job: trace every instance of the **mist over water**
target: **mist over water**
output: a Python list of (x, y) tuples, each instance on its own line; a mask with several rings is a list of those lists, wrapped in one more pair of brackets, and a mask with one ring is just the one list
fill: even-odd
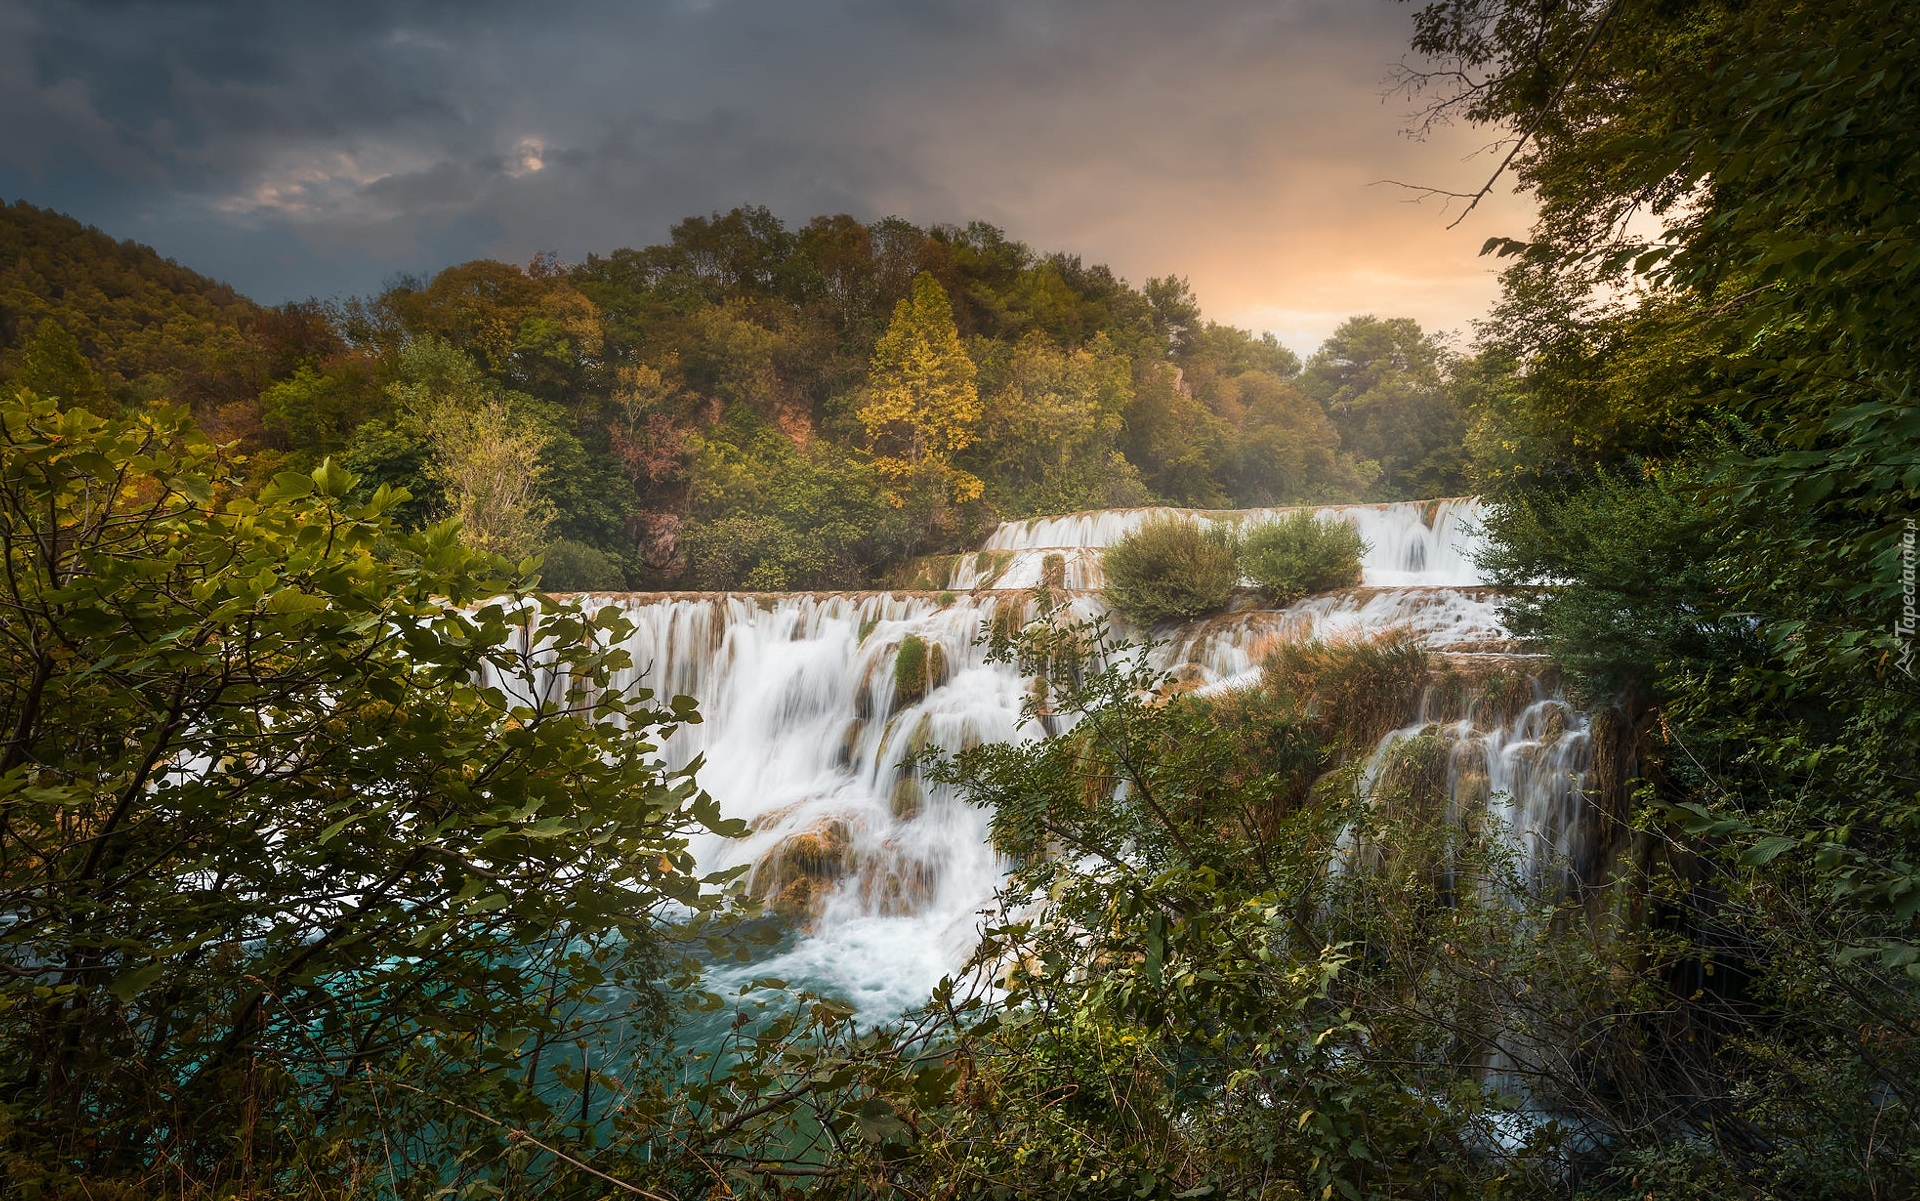
[[(910, 761), (929, 745), (953, 752), (977, 744), (1045, 736), (1019, 713), (1032, 684), (1007, 664), (988, 664), (978, 640), (1004, 607), (1025, 619), (1049, 555), (1060, 555), (1071, 607), (1080, 616), (1099, 615), (1099, 551), (1162, 510), (1134, 509), (1005, 523), (973, 554), (954, 560), (945, 597), (924, 593), (682, 594), (617, 596), (636, 628), (629, 645), (635, 667), (623, 684), (698, 698), (704, 720), (669, 739), (664, 754), (675, 768), (704, 756), (699, 779), (728, 816), (749, 822), (750, 833), (734, 840), (710, 836), (693, 849), (705, 871), (747, 865), (749, 889), (803, 926), (787, 950), (736, 975), (772, 975), (842, 996), (879, 1021), (922, 1002), (935, 982), (964, 963), (1006, 868), (987, 841), (990, 815), (918, 776)], [(1479, 505), (1471, 498), (1321, 509), (1324, 518), (1353, 522), (1369, 543), (1361, 587), (1306, 599), (1286, 609), (1247, 611), (1156, 630), (1155, 665), (1210, 690), (1250, 683), (1274, 640), (1337, 639), (1403, 629), (1433, 651), (1497, 655), (1507, 641), (1493, 597), (1474, 568)], [(1453, 746), (1449, 790), (1461, 807), (1502, 795), (1523, 852), (1543, 863), (1573, 836), (1586, 743), (1580, 718), (1555, 697), (1543, 694), (1516, 716), (1485, 729), (1470, 716), (1444, 726)], [(895, 666), (909, 637), (924, 645), (925, 691), (898, 685)], [(1284, 510), (1192, 513), (1209, 522), (1258, 523)], [(1416, 712), (1377, 751), (1436, 724)]]

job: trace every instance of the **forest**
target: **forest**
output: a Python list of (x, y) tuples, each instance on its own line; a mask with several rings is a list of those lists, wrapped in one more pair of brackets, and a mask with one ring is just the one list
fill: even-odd
[[(1183, 280), (1155, 279), (1136, 289), (1066, 254), (1039, 254), (986, 224), (924, 230), (898, 219), (817, 218), (795, 231), (762, 208), (683, 220), (664, 245), (591, 256), (582, 264), (469, 262), (366, 298), (265, 309), (140, 248), (19, 202), (5, 209), (1, 372), (15, 384), (110, 414), (163, 396), (188, 404), (201, 428), (247, 456), (254, 483), (332, 459), (364, 480), (410, 491), (403, 526), (459, 514), (469, 544), (516, 560), (541, 553), (550, 587), (797, 589), (873, 585), (918, 552), (965, 549), (1002, 518), (1159, 502), (1201, 507), (1450, 495), (1463, 488), (1460, 419), (1447, 385), (1447, 351), (1409, 319), (1352, 318), (1306, 365), (1273, 339), (1205, 321)], [(916, 352), (943, 356), (935, 370), (957, 373), (945, 412), (885, 418), (883, 388)]]
[[(1920, 688), (1913, 677), (1920, 367), (1920, 26), (1897, 0), (1434, 0), (1419, 7), (1404, 86), (1425, 119), (1487, 126), (1540, 213), (1526, 237), (1492, 239), (1502, 299), (1462, 346), (1394, 317), (1354, 316), (1304, 362), (1273, 340), (1207, 321), (1180, 278), (1129, 285), (1067, 254), (1040, 254), (992, 229), (822, 217), (794, 229), (760, 208), (685, 219), (665, 244), (566, 262), (471, 262), (358, 299), (265, 308), (138, 247), (20, 202), (0, 222), (0, 915), (0, 1174), (10, 1195), (40, 1198), (626, 1197), (1827, 1199), (1920, 1197)], [(1445, 497), (1484, 497), (1487, 572), (1537, 674), (1505, 684), (1399, 637), (1280, 646), (1243, 689), (1189, 691), (1119, 645), (1133, 632), (1060, 604), (1054, 580), (983, 635), (987, 656), (1039, 681), (1021, 708), (1046, 737), (921, 750), (912, 772), (986, 812), (1008, 875), (975, 959), (997, 988), (950, 977), (898, 1022), (864, 1023), (847, 1000), (760, 978), (724, 995), (710, 981), (785, 936), (740, 869), (704, 873), (690, 847), (748, 831), (659, 749), (701, 721), (701, 699), (628, 689), (630, 617), (577, 591), (870, 589), (904, 580), (916, 555), (972, 549), (997, 520), (1159, 503), (1198, 509)], [(1522, 705), (1545, 679), (1592, 715), (1594, 855), (1544, 876), (1432, 788), (1447, 748), (1423, 734), (1357, 795), (1362, 761), (1411, 706)], [(938, 674), (925, 658), (891, 682), (903, 696)]]

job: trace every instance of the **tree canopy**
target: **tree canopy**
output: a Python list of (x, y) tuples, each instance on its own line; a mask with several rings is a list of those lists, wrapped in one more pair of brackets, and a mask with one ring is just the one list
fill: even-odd
[(976, 500), (984, 487), (976, 477), (953, 466), (953, 457), (975, 442), (981, 409), (975, 382), (977, 369), (961, 345), (948, 297), (933, 275), (923, 272), (915, 278), (911, 297), (899, 301), (890, 324), (874, 348), (865, 392), (856, 415), (865, 432), (875, 469), (895, 487), (925, 480), (954, 502)]

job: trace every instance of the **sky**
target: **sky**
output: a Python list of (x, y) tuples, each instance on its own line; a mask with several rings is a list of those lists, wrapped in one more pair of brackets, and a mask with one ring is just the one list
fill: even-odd
[(264, 302), (368, 293), (400, 273), (424, 274), (478, 256), (522, 262), (545, 250), (564, 258), (661, 241), (678, 218), (760, 203), (794, 224), (826, 212), (937, 223), (985, 219), (1040, 250), (1073, 252), (1136, 283), (1164, 274), (1187, 277), (1208, 317), (1275, 335), (1305, 353), (1351, 313), (1403, 316), (1464, 335), (1496, 295), (1491, 261), (1477, 256), (1487, 236), (1524, 234), (1531, 210), (1504, 185), (1466, 219), (1383, 179), (1472, 192), (1491, 174), (1493, 132), (1455, 126), (1408, 138), (1418, 101), (1395, 91), (1391, 71), (1405, 58), (1413, 8), (1390, 0), (423, 0), (0, 0), (0, 196), (62, 210), (117, 236), (135, 238)]

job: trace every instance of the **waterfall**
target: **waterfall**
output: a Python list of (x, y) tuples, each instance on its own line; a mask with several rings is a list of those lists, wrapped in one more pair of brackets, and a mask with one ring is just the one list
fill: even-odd
[[(1554, 889), (1581, 882), (1585, 811), (1592, 783), (1593, 753), (1591, 720), (1539, 677), (1524, 677), (1528, 696), (1498, 701), (1481, 690), (1470, 690), (1456, 715), (1440, 712), (1433, 689), (1428, 690), (1412, 723), (1384, 734), (1361, 769), (1356, 794), (1370, 800), (1381, 800), (1388, 777), (1414, 738), (1436, 737), (1445, 747), (1444, 813), (1431, 815), (1459, 825), (1470, 825), (1483, 814), (1495, 818), (1503, 828), (1522, 875)], [(1342, 856), (1351, 857), (1358, 849), (1350, 838), (1341, 841)]]
[[(893, 1013), (913, 1003), (972, 946), (975, 910), (990, 900), (1001, 871), (987, 840), (988, 816), (899, 766), (929, 744), (949, 749), (1039, 735), (1018, 722), (1026, 682), (1004, 665), (988, 665), (975, 641), (1000, 606), (1022, 600), (984, 595), (943, 606), (924, 596), (873, 593), (620, 598), (636, 628), (630, 642), (634, 683), (699, 699), (704, 722), (679, 731), (665, 746), (672, 767), (704, 755), (699, 779), (728, 815), (752, 827), (743, 839), (708, 838), (693, 850), (707, 871), (749, 865), (748, 888), (778, 911), (809, 921), (814, 932), (779, 962), (757, 965), (760, 973), (791, 976), (842, 993), (865, 1009)], [(909, 635), (925, 647), (924, 695), (896, 687), (896, 662)]]
[[(901, 1012), (964, 959), (1003, 873), (988, 840), (988, 816), (903, 765), (930, 744), (951, 751), (986, 742), (1042, 737), (1019, 713), (1030, 683), (1006, 664), (988, 664), (975, 639), (1010, 605), (1022, 619), (1052, 554), (1061, 556), (1059, 577), (1078, 615), (1098, 615), (1099, 550), (1158, 512), (1186, 512), (1202, 521), (1252, 525), (1288, 510), (1218, 512), (1135, 509), (1005, 523), (973, 554), (955, 558), (947, 592), (614, 595), (636, 627), (629, 644), (634, 667), (621, 684), (697, 698), (704, 721), (675, 733), (663, 752), (674, 767), (704, 756), (699, 778), (727, 815), (750, 823), (742, 839), (708, 838), (693, 849), (706, 870), (747, 866), (749, 890), (805, 928), (788, 950), (752, 969), (839, 993), (876, 1017)], [(1469, 499), (1320, 508), (1325, 517), (1352, 522), (1369, 542), (1361, 587), (1309, 598), (1282, 611), (1252, 610), (1150, 632), (1160, 640), (1154, 664), (1204, 689), (1231, 687), (1256, 677), (1264, 647), (1277, 639), (1334, 638), (1406, 629), (1432, 649), (1460, 657), (1500, 653), (1507, 642), (1493, 597), (1471, 565), (1478, 503)], [(1460, 745), (1479, 747), (1488, 789), (1523, 799), (1527, 829), (1551, 841), (1574, 827), (1560, 811), (1575, 794), (1550, 788), (1558, 767), (1541, 759), (1539, 730), (1522, 725), (1460, 736)], [(918, 639), (913, 676), (902, 688), (896, 672), (910, 639)], [(1462, 754), (1462, 790), (1476, 777)]]
[[(1063, 560), (1068, 589), (1096, 589), (1102, 585), (1098, 552), (1155, 517), (1180, 515), (1208, 525), (1229, 525), (1245, 530), (1299, 510), (1295, 507), (1215, 511), (1159, 507), (1098, 511), (1001, 523), (975, 555), (958, 557), (946, 586), (951, 589), (1030, 588), (1041, 582), (1046, 558), (1056, 554)], [(1472, 497), (1381, 504), (1310, 507), (1322, 520), (1342, 520), (1354, 525), (1369, 546), (1362, 563), (1363, 585), (1378, 587), (1439, 586), (1469, 587), (1484, 583), (1472, 561), (1479, 545), (1480, 501)]]

